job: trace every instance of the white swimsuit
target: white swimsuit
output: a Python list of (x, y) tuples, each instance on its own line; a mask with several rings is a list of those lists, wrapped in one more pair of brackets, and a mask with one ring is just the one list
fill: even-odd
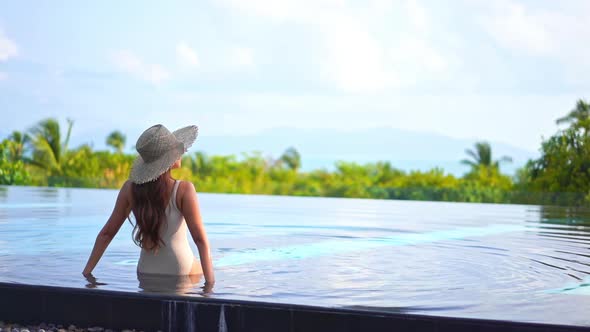
[(166, 209), (166, 221), (162, 227), (162, 238), (164, 245), (159, 248), (157, 252), (142, 249), (137, 268), (137, 273), (168, 275), (189, 275), (192, 269), (193, 264), (196, 260), (188, 241), (187, 234), (187, 226), (183, 216), (176, 205), (176, 194), (180, 181), (176, 180), (174, 186), (170, 201)]

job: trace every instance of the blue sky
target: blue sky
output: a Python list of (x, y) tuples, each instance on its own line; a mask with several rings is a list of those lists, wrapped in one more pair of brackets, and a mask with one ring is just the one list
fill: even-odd
[(190, 123), (199, 124), (201, 135), (237, 135), (255, 133), (274, 127), (359, 129), (386, 127), (441, 134), (458, 138), (475, 138), (507, 143), (530, 150), (537, 150), (541, 140), (558, 130), (554, 120), (568, 112), (579, 98), (585, 98), (590, 87), (590, 45), (585, 41), (590, 29), (584, 19), (590, 8), (590, 1), (493, 0), (447, 1), (430, 0), (362, 1), (321, 0), (216, 0), (208, 1), (130, 1), (64, 2), (8, 1), (0, 3), (0, 110), (2, 117), (1, 136), (15, 129), (25, 130), (43, 117), (74, 118), (73, 142), (93, 142), (96, 147), (104, 147), (104, 137), (115, 128), (127, 133), (131, 144), (143, 129), (160, 122), (172, 129)]

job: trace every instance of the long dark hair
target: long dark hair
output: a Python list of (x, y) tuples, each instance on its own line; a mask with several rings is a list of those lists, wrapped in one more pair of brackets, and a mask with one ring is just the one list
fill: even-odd
[(165, 221), (165, 215), (170, 195), (167, 184), (171, 174), (167, 171), (154, 181), (141, 184), (133, 184), (132, 189), (133, 205), (132, 209), (135, 220), (135, 224), (129, 219), (133, 226), (133, 241), (140, 247), (152, 251), (156, 251), (165, 244), (162, 239), (161, 234), (161, 228)]

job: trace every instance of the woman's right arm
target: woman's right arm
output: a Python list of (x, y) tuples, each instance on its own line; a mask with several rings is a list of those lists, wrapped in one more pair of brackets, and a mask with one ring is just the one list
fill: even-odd
[(189, 230), (194, 241), (198, 248), (200, 260), (206, 283), (213, 284), (215, 281), (209, 244), (201, 216), (196, 191), (194, 185), (190, 182), (183, 182), (186, 187), (181, 199), (181, 211), (186, 221)]
[(106, 249), (121, 227), (125, 220), (129, 216), (131, 209), (131, 182), (127, 181), (120, 190), (113, 210), (109, 218), (104, 226), (98, 234), (93, 248), (86, 265), (82, 273), (86, 276), (89, 276), (99, 261)]

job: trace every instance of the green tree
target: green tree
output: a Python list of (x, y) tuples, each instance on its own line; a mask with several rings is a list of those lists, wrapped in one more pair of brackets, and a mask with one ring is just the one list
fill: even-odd
[(286, 164), (289, 169), (297, 171), (301, 166), (301, 156), (299, 152), (293, 147), (290, 147), (283, 153), (279, 159), (282, 163)]
[(8, 139), (4, 139), (0, 144), (0, 185), (15, 185), (26, 184), (30, 181), (30, 177), (24, 166), (23, 160), (15, 160), (13, 154), (16, 143)]
[(467, 159), (463, 159), (461, 163), (471, 166), (472, 171), (477, 171), (481, 166), (493, 168), (499, 168), (500, 163), (505, 162), (512, 162), (512, 158), (505, 156), (501, 157), (500, 160), (493, 160), (492, 155), (492, 150), (490, 144), (487, 142), (476, 142), (475, 145), (475, 150), (467, 149), (465, 153), (472, 158), (471, 160)]
[[(176, 171), (175, 176), (195, 182), (199, 191), (208, 192), (274, 194), (285, 195), (352, 197), (363, 198), (480, 202), (577, 205), (590, 202), (590, 106), (581, 99), (568, 115), (559, 119), (557, 123), (569, 125), (541, 143), (541, 158), (529, 161), (512, 179), (500, 172), (499, 165), (512, 159), (505, 157), (494, 160), (490, 144), (479, 141), (473, 149), (466, 150), (469, 157), (461, 162), (471, 166), (471, 171), (461, 178), (445, 173), (443, 169), (435, 168), (428, 171), (401, 171), (387, 161), (363, 164), (341, 161), (336, 163), (333, 171), (322, 169), (309, 172), (301, 171), (301, 156), (295, 148), (288, 148), (277, 160), (271, 157), (263, 158), (261, 153), (253, 152), (242, 154), (239, 158), (233, 155), (207, 155), (201, 151), (184, 157), (182, 168)], [(95, 151), (87, 144), (70, 150), (68, 144), (73, 122), (68, 119), (66, 131), (55, 119), (47, 119), (38, 123), (26, 133), (15, 132), (0, 143), (0, 184), (27, 184), (38, 185), (113, 188), (120, 187), (126, 180), (135, 155), (122, 153), (126, 138), (120, 131), (113, 131), (106, 142), (118, 152)]]
[(16, 161), (25, 159), (25, 155), (29, 146), (31, 142), (31, 138), (28, 134), (18, 131), (13, 131), (11, 135), (9, 135), (7, 139), (13, 143), (9, 144), (9, 150), (10, 154), (9, 156), (11, 160)]
[(117, 130), (116, 130), (109, 134), (109, 135), (106, 140), (106, 144), (109, 146), (114, 148), (117, 153), (122, 153), (125, 145), (126, 143), (126, 136), (121, 132)]
[(576, 107), (567, 114), (567, 115), (556, 120), (556, 124), (562, 124), (566, 123), (571, 124), (576, 124), (576, 123), (580, 124), (590, 119), (590, 104), (581, 99), (577, 101)]
[[(541, 152), (541, 157), (530, 162), (530, 181), (529, 188), (535, 191), (559, 193), (586, 193), (590, 192), (590, 136), (582, 133), (573, 126), (551, 137), (542, 143)], [(559, 203), (563, 199), (556, 197), (556, 202)]]
[(589, 105), (580, 99), (575, 108), (568, 115), (557, 120), (558, 123), (570, 123), (569, 127), (559, 131), (548, 139), (542, 142), (541, 151), (541, 156), (537, 159), (529, 161), (524, 170), (527, 174), (521, 174), (520, 176), (531, 181), (525, 186), (530, 190), (537, 192), (548, 193), (543, 196), (549, 203), (560, 204), (577, 205), (581, 204), (590, 197), (586, 197), (590, 191), (590, 134), (590, 113)]
[(210, 158), (204, 152), (198, 151), (194, 153), (193, 166), (193, 174), (200, 176), (208, 176), (212, 173), (213, 169)]
[(30, 163), (45, 170), (51, 175), (61, 175), (66, 161), (69, 141), (73, 124), (73, 120), (67, 118), (67, 131), (64, 139), (62, 141), (62, 133), (59, 122), (56, 119), (50, 118), (41, 121), (30, 130), (33, 149), (33, 154)]

